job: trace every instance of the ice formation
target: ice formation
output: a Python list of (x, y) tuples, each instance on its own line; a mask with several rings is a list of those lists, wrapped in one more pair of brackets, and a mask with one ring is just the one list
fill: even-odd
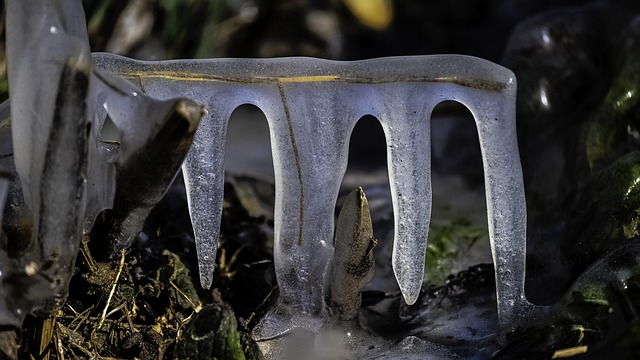
[(279, 304), (259, 323), (254, 335), (258, 338), (270, 338), (298, 326), (312, 328), (321, 325), (324, 311), (325, 275), (333, 251), (334, 209), (339, 187), (347, 165), (348, 144), (354, 125), (362, 116), (373, 115), (381, 122), (387, 141), (387, 152), (395, 222), (392, 266), (406, 302), (412, 305), (418, 297), (423, 280), (424, 260), (431, 207), (430, 162), (430, 115), (435, 106), (445, 100), (457, 101), (469, 108), (476, 121), (483, 158), (490, 239), (496, 272), (498, 310), (501, 326), (505, 330), (517, 325), (528, 306), (524, 292), (526, 211), (522, 177), (515, 132), (515, 109), (516, 79), (508, 69), (478, 58), (456, 55), (396, 57), (350, 62), (340, 62), (308, 58), (259, 59), (217, 59), (144, 62), (104, 53), (94, 55), (94, 66), (133, 80), (148, 95), (161, 99), (183, 96), (203, 104), (207, 110), (183, 167), (196, 242), (202, 285), (211, 285), (222, 209), (225, 135), (229, 116), (239, 106), (252, 103), (263, 111), (269, 124), (276, 182), (274, 260), (280, 292)]
[[(11, 125), (15, 168), (21, 184), (21, 195), (11, 196), (14, 206), (17, 198), (23, 199), (30, 214), (10, 214), (16, 207), (7, 207), (5, 213), (9, 220), (21, 221), (25, 217), (30, 217), (31, 244), (18, 244), (14, 241), (5, 249), (2, 258), (2, 271), (4, 292), (25, 291), (24, 297), (7, 297), (9, 312), (2, 310), (2, 318), (8, 324), (19, 325), (22, 317), (32, 310), (57, 308), (64, 303), (69, 279), (75, 262), (85, 209), (84, 173), (87, 167), (87, 138), (86, 99), (89, 89), (89, 76), (91, 64), (85, 21), (80, 2), (10, 1), (7, 5), (7, 62), (11, 96)], [(24, 252), (15, 265), (12, 252)], [(36, 285), (22, 287), (27, 282), (34, 282)]]
[[(12, 141), (0, 142), (0, 205), (8, 198), (2, 220), (9, 247), (0, 251), (3, 295), (0, 305), (0, 324), (18, 326), (26, 313), (36, 310), (52, 311), (63, 303), (80, 240), (86, 237), (98, 213), (108, 208), (109, 237), (125, 248), (142, 226), (142, 222), (170, 184), (188, 150), (183, 166), (203, 286), (211, 286), (223, 202), (224, 154), (227, 123), (232, 112), (241, 105), (252, 104), (263, 110), (269, 124), (276, 180), (274, 261), (281, 299), (254, 330), (256, 338), (271, 338), (295, 327), (316, 328), (325, 322), (326, 277), (333, 254), (334, 208), (347, 163), (349, 139), (356, 122), (366, 114), (378, 118), (385, 132), (395, 224), (392, 265), (406, 302), (413, 305), (421, 290), (431, 207), (430, 160), (430, 114), (437, 104), (450, 99), (468, 107), (476, 121), (484, 164), (489, 232), (495, 267), (499, 322), (503, 332), (515, 328), (530, 308), (524, 294), (526, 208), (515, 130), (515, 76), (507, 69), (479, 58), (457, 55), (395, 57), (351, 62), (340, 62), (308, 58), (187, 60), (144, 62), (108, 54), (95, 54), (91, 62), (83, 12), (79, 1), (8, 1), (7, 33)], [(16, 233), (28, 228), (27, 244), (15, 244)], [(0, 137), (5, 137), (9, 122), (4, 115), (0, 124)], [(8, 146), (12, 146), (15, 165), (8, 161)]]
[[(176, 176), (202, 115), (202, 107), (190, 100), (178, 98), (161, 101), (146, 96), (131, 84), (114, 75), (92, 67), (84, 15), (80, 1), (42, 1), (8, 1), (7, 6), (7, 52), (10, 89), (10, 116), (7, 102), (0, 109), (0, 204), (7, 201), (2, 218), (4, 240), (0, 249), (0, 325), (20, 326), (25, 315), (33, 311), (51, 312), (64, 304), (81, 238), (86, 240), (98, 213), (106, 209), (111, 238), (119, 248), (126, 247), (142, 227), (143, 221)], [(11, 138), (7, 137), (10, 126)]]

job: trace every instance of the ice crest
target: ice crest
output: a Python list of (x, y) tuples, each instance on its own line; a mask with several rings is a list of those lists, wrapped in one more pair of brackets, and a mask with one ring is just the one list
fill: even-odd
[(459, 55), (442, 55), (386, 58), (349, 62), (339, 62), (309, 58), (257, 59), (222, 59), (143, 62), (108, 54), (94, 54), (94, 64), (98, 67), (139, 82), (148, 95), (162, 99), (184, 96), (203, 104), (207, 111), (183, 167), (188, 193), (189, 207), (194, 229), (202, 284), (207, 288), (212, 281), (222, 208), (226, 127), (231, 113), (243, 104), (255, 105), (263, 111), (269, 124), (276, 182), (274, 260), (280, 295), (279, 303), (262, 321), (253, 333), (258, 339), (270, 338), (296, 327), (312, 328), (323, 323), (326, 271), (333, 252), (334, 210), (340, 184), (346, 168), (349, 140), (355, 124), (362, 116), (371, 115), (379, 120), (385, 132), (395, 224), (392, 265), (399, 285), (408, 305), (417, 300), (423, 280), (424, 260), (431, 208), (430, 157), (430, 115), (435, 106), (446, 99), (466, 105), (475, 118), (483, 157), (490, 238), (496, 273), (498, 307), (501, 329), (515, 327), (528, 305), (524, 293), (526, 210), (522, 175), (516, 140), (515, 121), (516, 78), (510, 70), (478, 58)]

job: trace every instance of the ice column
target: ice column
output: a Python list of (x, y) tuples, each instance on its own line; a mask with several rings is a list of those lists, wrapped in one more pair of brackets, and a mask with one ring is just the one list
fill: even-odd
[(270, 338), (296, 326), (312, 328), (324, 322), (324, 278), (332, 250), (334, 208), (338, 191), (346, 166), (349, 139), (355, 123), (364, 115), (373, 115), (381, 122), (387, 139), (389, 171), (395, 220), (393, 268), (405, 299), (410, 305), (417, 300), (423, 279), (425, 254), (431, 209), (430, 158), (430, 114), (436, 105), (445, 100), (454, 100), (468, 107), (476, 120), (484, 162), (490, 237), (496, 271), (498, 310), (502, 329), (509, 327), (528, 304), (524, 296), (526, 210), (515, 128), (515, 76), (507, 69), (478, 58), (455, 55), (386, 58), (352, 62), (338, 62), (307, 58), (269, 59), (263, 60), (237, 59), (186, 60), (157, 62), (141, 62), (107, 54), (95, 54), (95, 65), (138, 82), (146, 94), (163, 99), (179, 96), (187, 97), (205, 105), (207, 114), (196, 133), (194, 143), (183, 166), (196, 241), (202, 285), (211, 285), (222, 208), (225, 140), (228, 119), (236, 107), (251, 103), (263, 111), (269, 123), (276, 179), (275, 239), (274, 259), (280, 294), (279, 303), (255, 329), (256, 338)]

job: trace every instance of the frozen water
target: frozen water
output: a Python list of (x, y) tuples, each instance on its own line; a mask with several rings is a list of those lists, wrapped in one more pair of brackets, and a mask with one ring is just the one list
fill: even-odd
[[(80, 239), (88, 233), (98, 212), (111, 208), (108, 238), (125, 248), (140, 229), (151, 208), (161, 198), (182, 163), (195, 236), (202, 284), (207, 288), (212, 282), (222, 209), (226, 128), (231, 113), (239, 106), (251, 103), (262, 110), (268, 121), (273, 152), (276, 192), (274, 259), (280, 293), (279, 304), (267, 314), (254, 331), (255, 338), (270, 339), (297, 327), (313, 331), (326, 324), (327, 266), (334, 257), (334, 208), (347, 163), (349, 140), (357, 120), (370, 114), (381, 122), (386, 139), (394, 218), (393, 270), (406, 303), (415, 304), (422, 285), (431, 207), (430, 115), (437, 104), (449, 99), (467, 106), (476, 122), (484, 164), (489, 232), (494, 263), (500, 328), (504, 333), (518, 326), (531, 309), (524, 295), (526, 209), (515, 130), (515, 77), (509, 70), (479, 58), (457, 55), (398, 57), (349, 62), (339, 62), (308, 58), (183, 60), (159, 62), (142, 62), (108, 54), (95, 54), (91, 63), (81, 1), (8, 1), (7, 34), (14, 168), (0, 170), (0, 202), (10, 199), (1, 219), (10, 227), (27, 218), (33, 235), (18, 257), (11, 259), (4, 248), (0, 253), (2, 283), (20, 285), (27, 276), (35, 280), (17, 296), (6, 296), (12, 289), (0, 289), (0, 324), (18, 325), (25, 314), (35, 309), (53, 310), (63, 303)], [(406, 348), (425, 347), (408, 338)]]
[(90, 168), (88, 173), (90, 201), (85, 232), (91, 230), (91, 222), (102, 209), (112, 209), (107, 220), (108, 232), (105, 237), (116, 241), (118, 248), (127, 248), (141, 229), (151, 209), (160, 200), (175, 177), (183, 161), (203, 112), (202, 106), (190, 100), (181, 98), (158, 100), (141, 93), (140, 89), (128, 82), (103, 70), (95, 69), (93, 73), (91, 104), (94, 108), (93, 128), (96, 145), (90, 149)]
[[(12, 105), (11, 109), (12, 117), (21, 121), (14, 121), (12, 127), (14, 141), (16, 170), (22, 181), (26, 202), (34, 212), (38, 213), (40, 184), (46, 156), (48, 139), (55, 117), (54, 111), (61, 84), (61, 76), (65, 68), (84, 73), (87, 77), (90, 65), (90, 57), (85, 18), (81, 3), (76, 1), (7, 1), (7, 63)], [(84, 123), (83, 117), (77, 122)]]
[(32, 215), (31, 230), (32, 245), (22, 267), (9, 270), (8, 260), (2, 261), (4, 278), (11, 271), (24, 272), (28, 265), (50, 279), (45, 286), (40, 276), (34, 276), (39, 284), (33, 287), (30, 299), (11, 299), (17, 303), (16, 314), (24, 314), (29, 307), (52, 308), (61, 306), (66, 296), (68, 282), (73, 268), (80, 236), (80, 225), (84, 219), (85, 200), (83, 174), (86, 168), (87, 128), (85, 99), (88, 92), (91, 62), (84, 15), (80, 1), (8, 1), (7, 6), (7, 61), (11, 98), (12, 131), (15, 167), (21, 183), (24, 199)]
[(104, 209), (111, 209), (109, 238), (124, 248), (141, 229), (143, 222), (152, 208), (160, 199), (176, 175), (189, 147), (202, 114), (202, 107), (188, 99), (157, 100), (140, 93), (138, 88), (114, 75), (92, 68), (84, 16), (81, 1), (15, 0), (7, 3), (7, 55), (11, 100), (0, 106), (0, 204), (4, 210), (0, 219), (7, 233), (0, 233), (0, 325), (20, 326), (24, 316), (34, 311), (51, 312), (61, 307), (65, 300), (80, 240), (88, 234), (98, 213)]
[[(3, 172), (0, 172), (0, 209), (4, 209), (5, 203), (7, 199), (9, 194), (10, 180), (9, 175)], [(0, 225), (2, 222), (3, 213), (1, 210), (0, 213)], [(2, 230), (0, 227), (0, 237), (2, 237)]]
[(458, 101), (467, 107), (475, 118), (483, 156), (490, 240), (496, 272), (498, 311), (502, 330), (516, 326), (529, 306), (524, 294), (526, 212), (522, 177), (515, 132), (515, 76), (507, 69), (479, 58), (457, 55), (397, 57), (350, 62), (339, 62), (308, 58), (183, 60), (156, 62), (142, 62), (108, 54), (96, 54), (93, 61), (96, 66), (133, 80), (149, 95), (162, 99), (184, 96), (204, 104), (207, 112), (183, 167), (197, 247), (202, 285), (211, 286), (222, 209), (224, 169), (224, 146), (228, 118), (239, 105), (252, 104), (263, 110), (269, 124), (276, 182), (275, 234), (274, 259), (280, 294), (279, 303), (256, 328), (257, 338), (270, 338), (297, 326), (312, 328), (322, 324), (325, 273), (333, 251), (333, 212), (339, 188), (347, 163), (348, 142), (355, 123), (364, 115), (373, 115), (381, 122), (387, 139), (389, 171), (395, 221), (395, 234), (392, 264), (399, 286), (408, 305), (416, 302), (423, 280), (424, 260), (431, 207), (429, 115), (437, 104), (446, 100)]

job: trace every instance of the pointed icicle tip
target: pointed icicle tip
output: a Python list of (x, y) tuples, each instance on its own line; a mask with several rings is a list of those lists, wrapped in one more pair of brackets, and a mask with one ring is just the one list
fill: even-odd
[(210, 259), (206, 254), (202, 260), (198, 255), (199, 272), (200, 282), (203, 289), (210, 289), (213, 281), (213, 274), (215, 265), (215, 261)]
[(405, 301), (407, 305), (414, 305), (416, 302), (419, 296), (420, 292), (420, 287), (416, 288), (412, 288), (404, 289), (401, 286), (401, 291), (403, 295)]
[(396, 279), (405, 301), (409, 305), (415, 304), (420, 294), (424, 273), (424, 268), (414, 269), (418, 271), (412, 271), (412, 268), (407, 269), (406, 264), (402, 266), (398, 266), (395, 256), (392, 262), (392, 266)]

